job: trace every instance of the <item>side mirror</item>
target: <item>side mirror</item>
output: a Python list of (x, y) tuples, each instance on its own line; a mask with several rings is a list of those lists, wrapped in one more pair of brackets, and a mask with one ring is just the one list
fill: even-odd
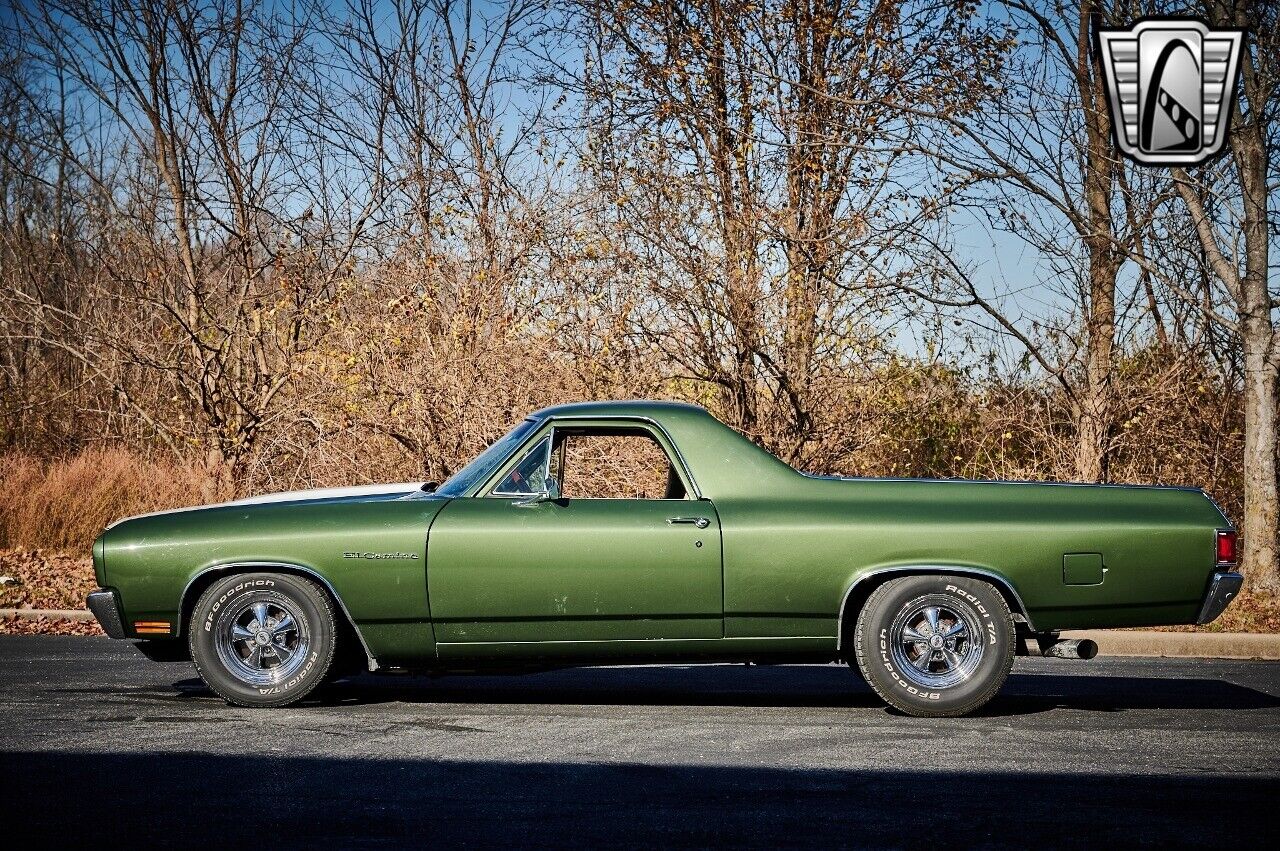
[(520, 497), (520, 498), (513, 500), (512, 505), (519, 508), (526, 508), (535, 507), (545, 502), (551, 501), (552, 497), (548, 491), (543, 490), (539, 492)]
[(422, 492), (429, 493), (433, 493), (439, 488), (439, 482), (433, 481), (428, 481), (423, 484), (420, 489)]

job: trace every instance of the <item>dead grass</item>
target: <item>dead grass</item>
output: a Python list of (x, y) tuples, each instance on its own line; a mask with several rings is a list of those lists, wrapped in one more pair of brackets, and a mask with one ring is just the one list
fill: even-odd
[(22, 454), (0, 455), (0, 546), (87, 553), (94, 539), (106, 525), (122, 516), (198, 503), (207, 477), (201, 468), (147, 460), (127, 451), (91, 449), (67, 459), (44, 462)]

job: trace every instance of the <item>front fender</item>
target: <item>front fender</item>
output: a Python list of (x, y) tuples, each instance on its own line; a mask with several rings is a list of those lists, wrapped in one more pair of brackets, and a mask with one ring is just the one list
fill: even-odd
[(273, 572), (286, 573), (303, 576), (322, 585), (338, 606), (340, 613), (357, 637), (368, 660), (369, 670), (376, 670), (380, 667), (377, 657), (365, 637), (358, 623), (354, 620), (343, 599), (328, 580), (313, 568), (294, 563), (272, 562), (235, 562), (205, 567), (192, 575), (182, 593), (180, 600), (180, 615), (174, 627), (174, 635), (181, 635), (199, 596), (211, 584), (222, 576), (240, 573)]
[(435, 658), (426, 583), (426, 540), (428, 529), (444, 500), (398, 500), (337, 503), (234, 505), (129, 520), (113, 528), (105, 535), (107, 578), (118, 591), (128, 627), (136, 621), (170, 622), (169, 637), (185, 632), (182, 621), (207, 582), (232, 570), (279, 570), (303, 574), (321, 583), (329, 592), (362, 638), (368, 654), (383, 665), (408, 664)]

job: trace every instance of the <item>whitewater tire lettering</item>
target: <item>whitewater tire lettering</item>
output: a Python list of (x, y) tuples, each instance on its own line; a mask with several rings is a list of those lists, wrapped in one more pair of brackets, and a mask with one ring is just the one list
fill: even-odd
[(954, 585), (946, 585), (946, 590), (958, 594), (973, 603), (986, 622), (985, 627), (987, 633), (989, 645), (995, 645), (998, 640), (995, 623), (990, 613), (978, 597)]
[(248, 588), (265, 587), (271, 587), (275, 586), (275, 581), (270, 579), (260, 579), (251, 581), (240, 582), (222, 594), (212, 605), (205, 620), (204, 626), (205, 632), (211, 632), (216, 615), (229, 598)]

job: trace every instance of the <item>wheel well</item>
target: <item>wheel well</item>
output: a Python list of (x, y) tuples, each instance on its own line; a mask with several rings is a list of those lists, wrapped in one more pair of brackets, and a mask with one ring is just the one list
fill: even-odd
[(842, 659), (846, 657), (846, 648), (851, 647), (853, 633), (859, 613), (873, 592), (888, 582), (902, 577), (935, 575), (968, 577), (988, 582), (1000, 592), (1014, 617), (1015, 622), (1029, 623), (1025, 608), (1017, 594), (1003, 577), (992, 574), (965, 570), (961, 568), (921, 567), (915, 568), (885, 570), (858, 580), (848, 592), (842, 606), (839, 628), (838, 644)]
[(194, 578), (185, 590), (180, 604), (179, 635), (185, 634), (196, 603), (208, 587), (224, 577), (253, 572), (279, 573), (292, 575), (314, 582), (329, 599), (336, 614), (335, 622), (338, 628), (338, 652), (358, 650), (365, 657), (370, 671), (377, 667), (376, 661), (369, 651), (345, 607), (327, 582), (319, 581), (317, 575), (305, 569), (285, 564), (235, 564), (205, 570)]

